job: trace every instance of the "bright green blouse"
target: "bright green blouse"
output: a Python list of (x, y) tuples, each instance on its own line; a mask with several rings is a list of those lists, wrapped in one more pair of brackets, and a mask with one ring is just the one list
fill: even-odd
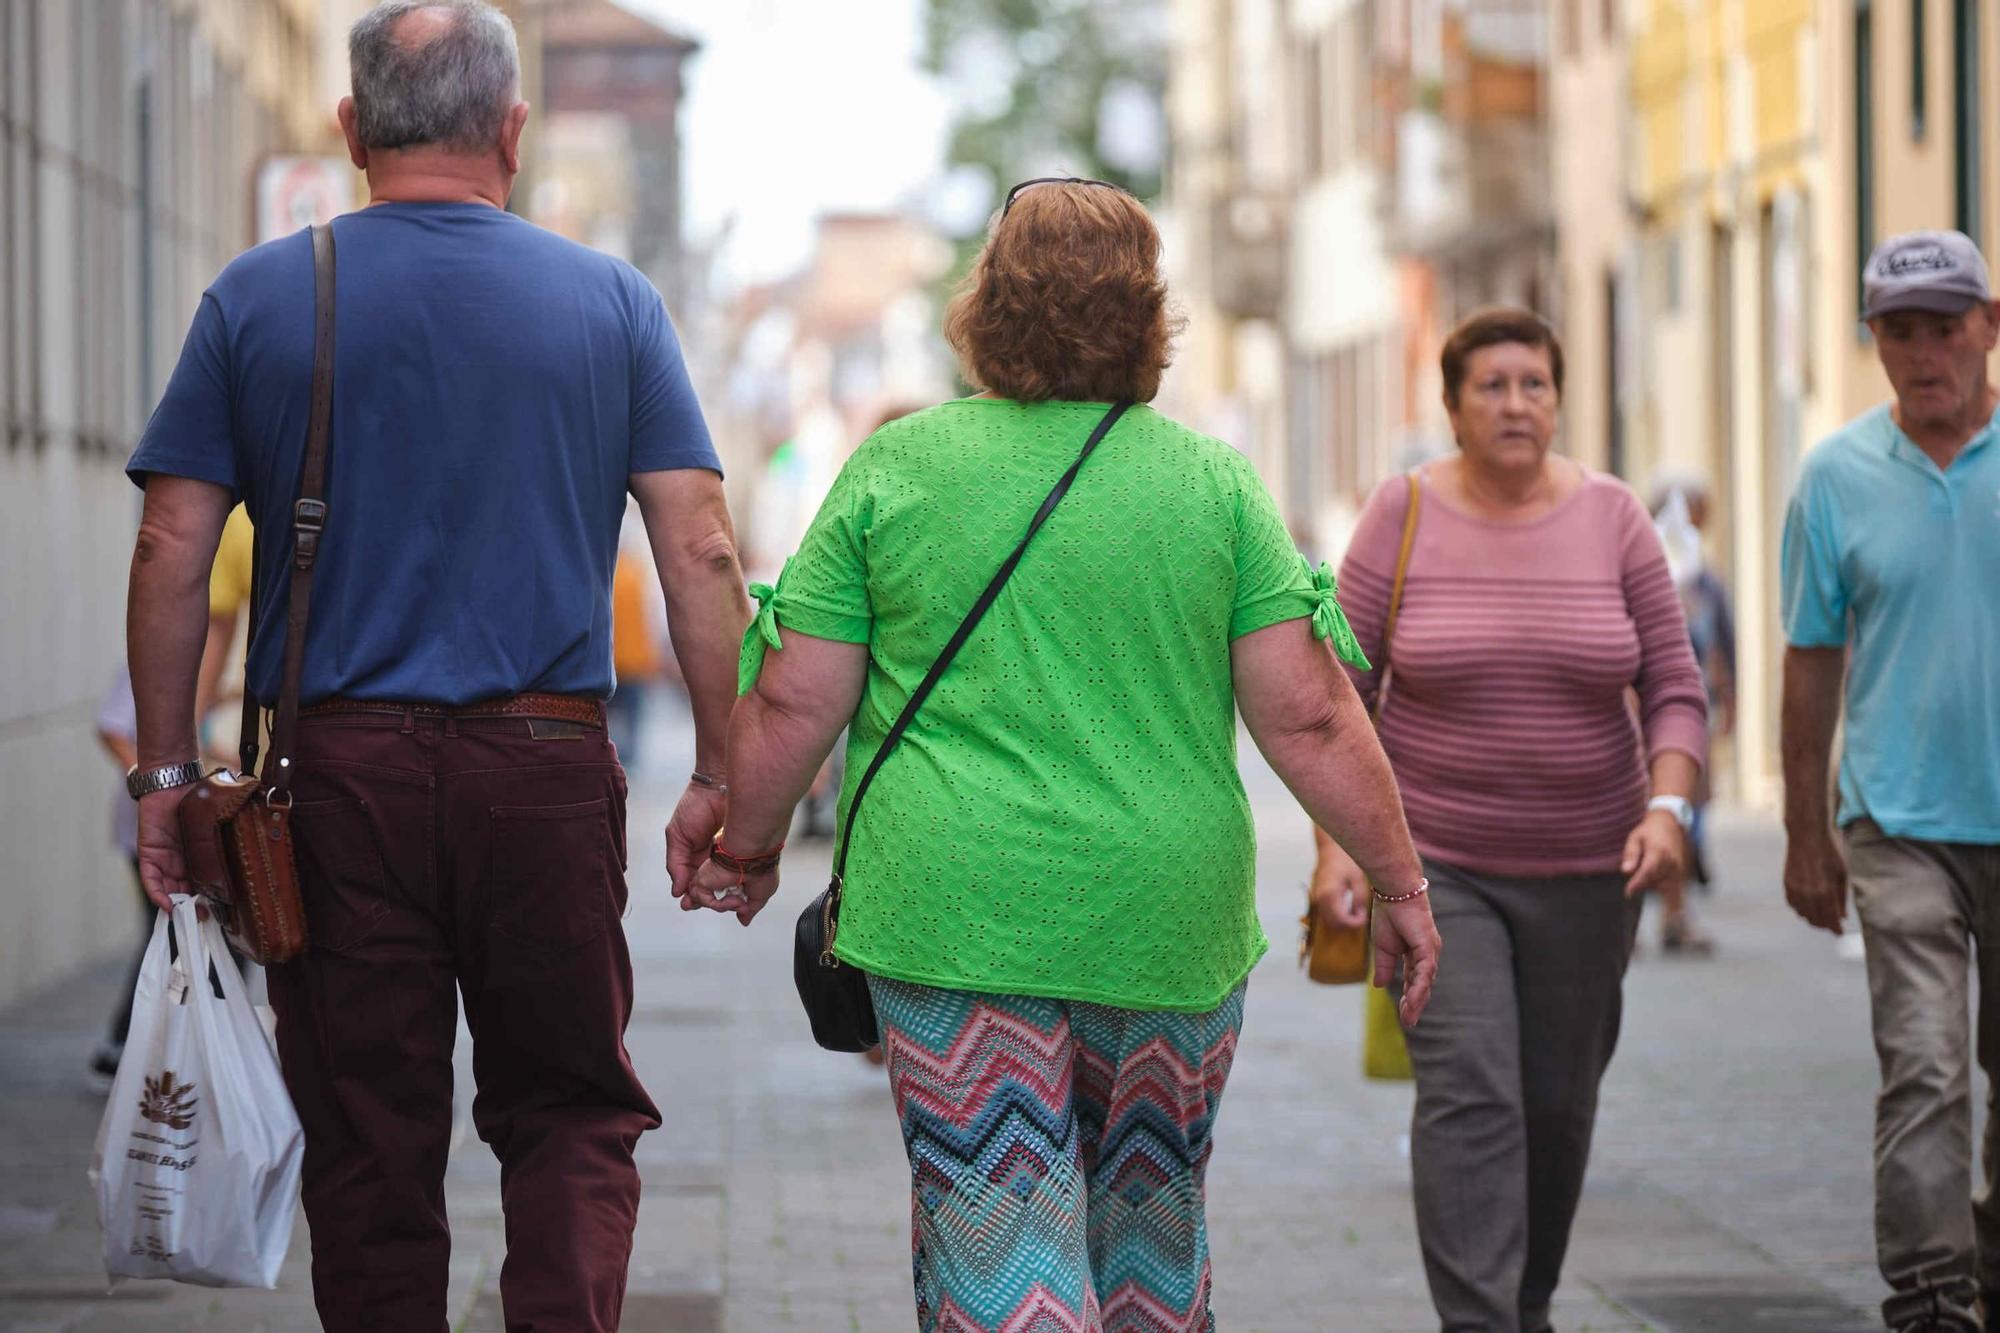
[[(1074, 999), (1140, 1009), (1204, 1011), (1221, 1003), (1269, 946), (1254, 912), (1254, 829), (1236, 763), (1230, 640), (1282, 621), (1310, 616), (1341, 653), (1359, 659), (1327, 573), (1306, 568), (1254, 468), (1234, 450), (1139, 405), (1107, 435), (877, 777), (855, 825), (835, 953), (864, 971), (940, 987)], [(1106, 404), (963, 399), (903, 418), (878, 429), (849, 459), (776, 588), (754, 587), (762, 608), (745, 639), (740, 684), (746, 692), (785, 630), (869, 646), (868, 682), (850, 728), (841, 810), (900, 709), (1106, 409)]]

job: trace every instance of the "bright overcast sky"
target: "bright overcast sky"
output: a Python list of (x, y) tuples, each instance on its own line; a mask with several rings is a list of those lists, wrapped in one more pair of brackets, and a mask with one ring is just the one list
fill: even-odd
[(814, 218), (827, 210), (889, 208), (915, 198), (940, 170), (948, 111), (945, 100), (919, 68), (921, 0), (623, 0), (630, 7), (700, 39), (704, 46), (690, 66), (684, 125), (687, 240), (702, 248), (732, 216), (735, 224), (721, 266), (729, 280), (752, 281), (775, 277), (799, 267), (809, 253)]

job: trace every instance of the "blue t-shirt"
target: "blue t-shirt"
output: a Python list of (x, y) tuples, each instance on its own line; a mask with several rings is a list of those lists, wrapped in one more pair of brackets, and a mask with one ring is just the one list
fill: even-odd
[[(336, 219), (335, 373), (326, 521), (315, 576), (300, 695), (461, 704), (534, 690), (608, 697), (613, 688), (610, 589), (630, 473), (720, 467), (661, 298), (635, 269), (484, 204), (418, 203), (377, 205)], [(219, 483), (246, 501), (256, 527), (262, 586), (254, 615), (249, 675), (256, 696), (270, 704), (278, 695), (292, 545), (291, 513), (302, 471), (313, 354), (313, 262), (309, 235), (302, 231), (239, 255), (206, 291), (167, 389), (127, 468), (137, 483), (156, 472)]]
[(1841, 824), (1869, 816), (1890, 836), (1945, 842), (2000, 844), (2000, 450), (1991, 421), (1943, 471), (1897, 427), (1886, 405), (1856, 419), (1810, 452), (1788, 512), (1782, 543), (1783, 619), (1788, 641), (1799, 647), (1852, 647), (1846, 690), (1845, 747), (1840, 770)]

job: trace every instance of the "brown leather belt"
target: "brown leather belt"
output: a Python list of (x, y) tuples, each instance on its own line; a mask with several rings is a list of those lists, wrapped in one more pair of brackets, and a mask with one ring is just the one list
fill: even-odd
[(542, 693), (525, 693), (520, 695), (456, 706), (333, 697), (300, 709), (303, 717), (349, 714), (413, 715), (422, 717), (469, 718), (509, 717), (560, 720), (595, 726), (604, 725), (604, 706), (601, 700), (583, 696)]

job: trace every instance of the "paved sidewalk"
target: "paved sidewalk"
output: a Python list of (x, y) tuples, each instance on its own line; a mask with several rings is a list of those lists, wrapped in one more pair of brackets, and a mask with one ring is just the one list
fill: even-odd
[[(1724, 881), (1704, 916), (1724, 946), (1713, 962), (1666, 960), (1649, 946), (1630, 975), (1623, 1041), (1606, 1083), (1595, 1158), (1556, 1314), (1562, 1333), (1639, 1329), (1854, 1333), (1876, 1326), (1868, 1167), (1873, 1076), (1862, 969), (1789, 917), (1776, 884), (1776, 831), (1761, 821), (1723, 817), (1715, 840)], [(666, 783), (634, 779), (631, 935), (640, 984), (630, 1048), (668, 1123), (640, 1147), (647, 1182), (624, 1325), (631, 1330), (894, 1330), (912, 1327), (904, 1160), (880, 1069), (812, 1047), (788, 979), (792, 916), (826, 877), (824, 843), (788, 852), (786, 891), (756, 928), (673, 910), (659, 870)], [(1298, 812), (1245, 746), (1262, 837), (1260, 905), (1275, 947), (1252, 981), (1244, 1041), (1222, 1115), (1210, 1185), (1219, 1327), (1268, 1333), (1397, 1333), (1435, 1328), (1417, 1255), (1407, 1191), (1408, 1086), (1368, 1084), (1358, 1076), (1359, 992), (1310, 987), (1292, 967), (1295, 921), (1309, 851)], [(304, 1224), (277, 1292), (216, 1292), (147, 1283), (105, 1291), (85, 1170), (101, 1107), (81, 1073), (117, 977), (110, 964), (0, 1015), (0, 1329), (19, 1330), (311, 1330)], [(495, 1277), (501, 1252), (495, 1164), (469, 1134), (454, 1153), (449, 1184), (455, 1240), (451, 1306), (460, 1329), (500, 1331)], [(674, 773), (677, 736), (661, 730), (662, 769)]]

